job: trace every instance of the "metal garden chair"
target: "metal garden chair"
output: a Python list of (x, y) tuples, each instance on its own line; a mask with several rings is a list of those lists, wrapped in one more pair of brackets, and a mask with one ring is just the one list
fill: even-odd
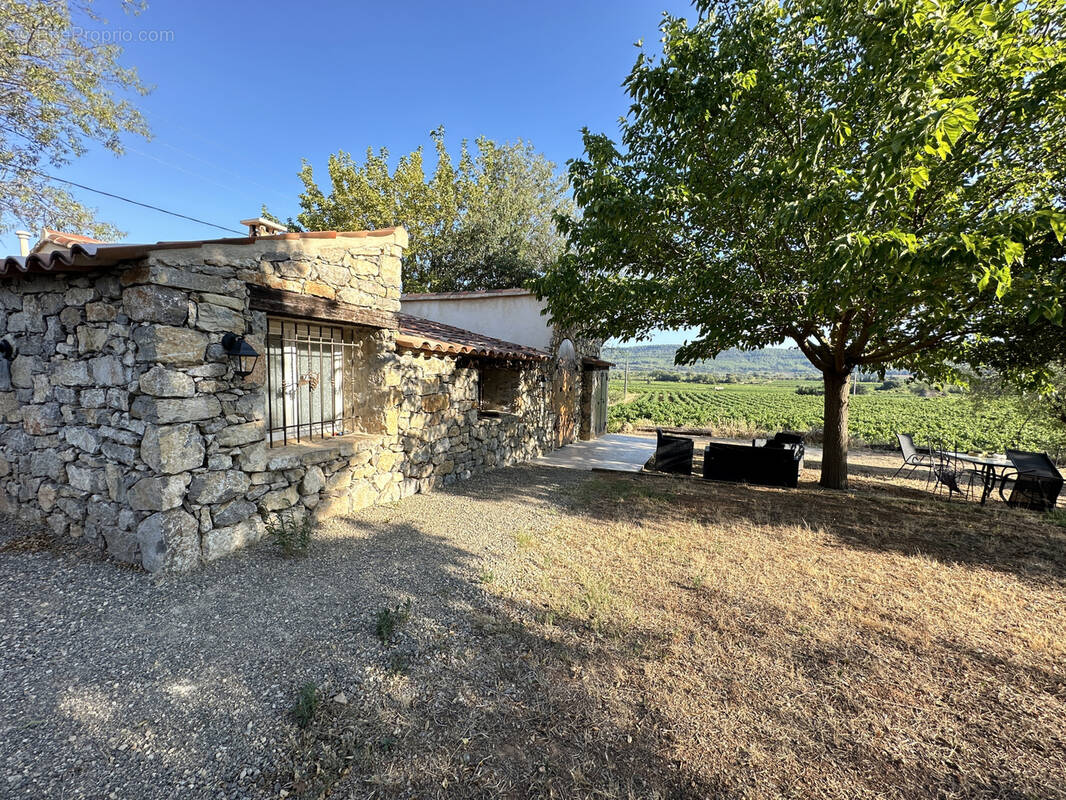
[(949, 451), (943, 442), (939, 442), (931, 454), (933, 460), (931, 472), (931, 478), (935, 479), (934, 494), (939, 494), (941, 487), (946, 488), (948, 492), (948, 500), (952, 499), (954, 495), (958, 494), (969, 499), (972, 495), (974, 479), (979, 477), (975, 470), (963, 466), (964, 462), (955, 457), (955, 450)]
[(923, 467), (932, 470), (933, 466), (933, 457), (929, 447), (922, 448), (915, 445), (912, 434), (896, 433), (904, 461), (892, 478), (898, 477), (906, 469), (910, 468), (905, 477), (910, 478), (918, 468)]

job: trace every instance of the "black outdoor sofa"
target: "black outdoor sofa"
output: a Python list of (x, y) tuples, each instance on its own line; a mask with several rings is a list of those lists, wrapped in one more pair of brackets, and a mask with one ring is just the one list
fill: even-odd
[[(801, 434), (786, 431), (779, 433), (760, 446), (753, 441), (752, 445), (709, 443), (704, 452), (703, 478), (713, 480), (739, 482), (770, 486), (797, 487), (804, 455), (804, 448)], [(651, 467), (658, 472), (688, 475), (692, 472), (694, 443), (691, 438), (667, 434), (658, 428), (655, 457)]]
[(703, 475), (706, 479), (795, 488), (798, 484), (804, 453), (801, 434), (783, 431), (760, 447), (754, 442), (750, 445), (727, 444), (710, 442), (705, 449)]

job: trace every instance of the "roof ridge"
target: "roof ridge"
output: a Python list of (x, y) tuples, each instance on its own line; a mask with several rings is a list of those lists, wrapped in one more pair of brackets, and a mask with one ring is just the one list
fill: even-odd
[(482, 297), (503, 296), (521, 296), (534, 294), (531, 290), (520, 287), (503, 288), (476, 290), (462, 290), (446, 292), (414, 292), (401, 294), (401, 301), (406, 300), (414, 301), (436, 299), (474, 299)]
[(32, 253), (27, 256), (8, 256), (0, 262), (0, 277), (30, 273), (55, 273), (71, 269), (79, 270), (92, 268), (92, 264), (74, 264), (75, 258), (96, 259), (104, 250), (114, 261), (99, 266), (112, 266), (118, 261), (140, 258), (155, 250), (198, 248), (207, 245), (245, 246), (260, 241), (315, 239), (386, 237), (396, 235), (399, 246), (406, 247), (408, 239), (403, 225), (369, 231), (322, 231), (294, 232), (256, 237), (229, 237), (210, 239), (163, 241), (152, 243), (113, 243), (94, 241), (74, 242), (50, 253)]

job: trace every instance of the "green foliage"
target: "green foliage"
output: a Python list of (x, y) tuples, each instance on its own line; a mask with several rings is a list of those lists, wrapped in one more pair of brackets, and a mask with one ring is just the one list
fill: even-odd
[(321, 704), (321, 694), (316, 684), (312, 682), (307, 682), (301, 686), (298, 692), (296, 701), (291, 710), (294, 719), (300, 728), (307, 728), (313, 720), (316, 713)]
[(555, 225), (554, 215), (572, 213), (566, 182), (555, 173), (555, 166), (525, 141), (501, 144), (482, 136), (476, 140), (476, 153), (463, 140), (457, 165), (446, 150), (443, 127), (431, 133), (438, 163), (431, 177), (426, 178), (422, 147), (400, 158), (390, 172), (388, 149), (367, 150), (362, 165), (343, 150), (329, 157), (328, 165), (330, 188), (328, 195), (318, 187), (311, 166), (306, 160), (299, 175), (304, 185), (296, 225), (306, 229), (363, 230), (403, 224), (410, 234), (410, 247), (405, 255), (404, 288), (407, 292), (470, 290), (521, 286), (540, 274), (561, 255), (565, 244)]
[(1066, 329), (1043, 320), (1034, 321), (1017, 319), (1009, 321), (975, 343), (971, 348), (976, 354), (966, 366), (951, 365), (952, 377), (959, 376), (979, 395), (994, 400), (1001, 397), (1021, 398), (1025, 403), (1045, 410), (1066, 423)]
[[(107, 239), (122, 236), (112, 226), (95, 221), (94, 211), (79, 204), (70, 194), (51, 185), (40, 173), (62, 168), (74, 158), (83, 155), (93, 143), (122, 154), (121, 135), (127, 133), (148, 137), (148, 125), (124, 93), (147, 94), (134, 69), (119, 65), (122, 50), (119, 46), (95, 43), (78, 36), (72, 15), (103, 24), (94, 11), (91, 1), (70, 3), (51, 0), (13, 0), (0, 4), (0, 52), (5, 53), (0, 71), (4, 90), (0, 113), (0, 233), (20, 226), (56, 228)], [(125, 11), (137, 12), (140, 4), (128, 2), (122, 4)]]
[(893, 367), (933, 372), (946, 362), (963, 363), (978, 355), (971, 347), (1004, 319), (1039, 317), (1061, 324), (1063, 312), (1062, 242), (1066, 224), (1062, 187), (1066, 182), (1066, 0), (988, 3), (981, 0), (770, 0), (756, 3), (702, 4), (696, 22), (665, 16), (662, 57), (641, 53), (625, 84), (633, 103), (621, 127), (621, 142), (585, 131), (585, 157), (571, 163), (570, 177), (582, 216), (564, 223), (572, 251), (539, 285), (558, 323), (583, 327), (592, 336), (638, 339), (659, 328), (696, 327), (700, 334), (678, 351), (678, 362), (691, 362), (731, 347), (758, 348), (792, 339), (817, 369), (836, 381), (856, 368), (876, 372)]
[(298, 518), (290, 511), (275, 515), (266, 524), (266, 530), (268, 535), (279, 547), (285, 557), (290, 558), (300, 557), (306, 555), (314, 528), (314, 522), (309, 513)]
[(412, 605), (411, 600), (408, 599), (392, 608), (386, 607), (379, 610), (376, 616), (375, 633), (384, 646), (390, 644), (396, 632), (408, 622)]
[[(1041, 450), (1066, 457), (1066, 427), (1048, 415), (1033, 415), (1030, 408), (1014, 399), (1002, 398), (993, 403), (978, 402), (964, 395), (919, 396), (909, 391), (893, 392), (879, 391), (851, 398), (851, 435), (869, 444), (896, 446), (896, 432), (912, 432), (921, 445), (937, 439), (956, 444), (965, 451), (1002, 451), (1006, 447)], [(608, 413), (609, 426), (645, 420), (656, 425), (715, 430), (728, 434), (741, 428), (764, 434), (784, 430), (813, 431), (817, 439), (822, 422), (822, 398), (796, 392), (795, 385), (783, 383), (766, 385), (738, 385), (715, 390), (696, 384), (655, 383), (630, 387), (638, 395), (629, 403), (610, 406)]]

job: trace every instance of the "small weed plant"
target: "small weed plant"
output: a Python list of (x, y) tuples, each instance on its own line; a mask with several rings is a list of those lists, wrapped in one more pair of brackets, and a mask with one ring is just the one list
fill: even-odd
[(305, 729), (310, 725), (321, 703), (321, 694), (317, 685), (312, 682), (307, 682), (301, 686), (298, 692), (296, 701), (292, 709), (292, 714), (299, 728)]
[(393, 653), (389, 661), (389, 672), (396, 675), (405, 675), (409, 673), (410, 669), (410, 655), (403, 653)]
[(288, 558), (294, 558), (306, 555), (310, 542), (313, 526), (312, 516), (308, 514), (298, 518), (290, 512), (285, 514), (277, 514), (268, 522), (266, 528), (268, 534), (280, 548), (284, 556)]
[(410, 617), (411, 607), (411, 601), (408, 599), (392, 608), (386, 607), (377, 611), (375, 632), (382, 644), (386, 645), (390, 644), (398, 630), (404, 626)]
[(1047, 518), (1050, 523), (1066, 528), (1066, 508), (1060, 508), (1058, 509), (1053, 509), (1047, 513)]

